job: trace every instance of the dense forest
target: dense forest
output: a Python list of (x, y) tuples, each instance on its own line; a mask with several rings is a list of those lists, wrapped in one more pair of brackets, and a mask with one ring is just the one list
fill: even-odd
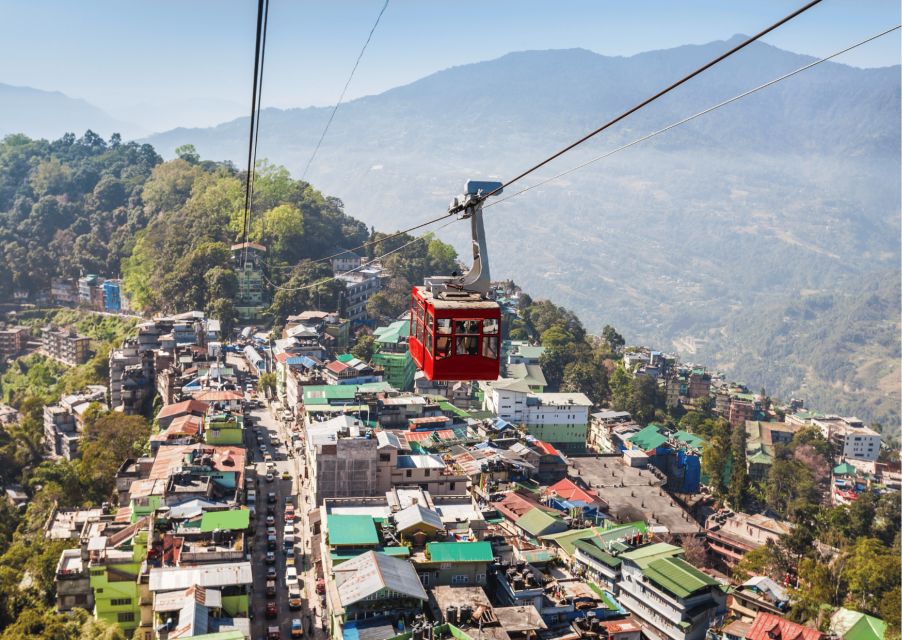
[[(242, 237), (246, 175), (228, 162), (202, 161), (189, 144), (179, 149), (177, 159), (164, 162), (148, 144), (124, 143), (115, 134), (108, 142), (89, 131), (81, 139), (69, 134), (53, 142), (14, 135), (0, 141), (0, 299), (9, 299), (16, 290), (33, 294), (47, 290), (54, 278), (74, 278), (87, 272), (113, 277), (120, 274), (135, 307), (147, 313), (202, 309), (230, 323), (234, 315), (232, 300), (237, 290), (237, 275), (232, 264), (230, 245)], [(414, 240), (413, 236), (378, 233), (344, 212), (341, 200), (323, 195), (308, 183), (291, 178), (287, 170), (261, 161), (254, 175), (248, 239), (267, 246), (267, 278), (274, 289), (268, 317), (277, 326), (288, 315), (314, 306), (337, 308), (343, 284), (329, 280), (333, 271), (325, 256), (366, 243), (369, 259), (394, 250)], [(386, 290), (373, 304), (376, 318), (392, 318), (405, 307), (410, 285), (430, 274), (450, 273), (458, 264), (453, 248), (429, 236), (385, 258), (384, 265), (393, 276)]]

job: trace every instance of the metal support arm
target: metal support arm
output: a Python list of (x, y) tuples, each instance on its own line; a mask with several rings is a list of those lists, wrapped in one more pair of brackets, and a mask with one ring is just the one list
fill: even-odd
[(473, 260), (472, 265), (466, 273), (458, 276), (438, 276), (427, 278), (425, 283), (435, 295), (451, 290), (474, 292), (484, 295), (488, 293), (490, 286), (490, 274), (483, 219), (483, 203), (487, 194), (497, 195), (501, 193), (501, 182), (468, 181), (465, 186), (465, 193), (455, 198), (449, 206), (449, 213), (458, 213), (460, 219), (470, 219)]

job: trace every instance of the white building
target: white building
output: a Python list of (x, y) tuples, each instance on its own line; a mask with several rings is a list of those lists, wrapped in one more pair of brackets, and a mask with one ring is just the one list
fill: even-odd
[(726, 596), (717, 581), (682, 560), (682, 550), (678, 547), (663, 543), (655, 543), (621, 554), (621, 576), (617, 584), (619, 592), (618, 601), (639, 620), (643, 627), (643, 636), (665, 640), (703, 640), (709, 628), (717, 626), (718, 621), (726, 611)]
[(483, 409), (494, 412), (499, 418), (515, 424), (523, 424), (531, 435), (565, 450), (580, 450), (585, 449), (590, 410), (593, 403), (583, 393), (531, 393), (525, 380), (500, 379), (486, 384)]
[(872, 429), (865, 426), (861, 420), (853, 417), (845, 417), (830, 416), (813, 420), (812, 424), (820, 429), (824, 437), (833, 445), (836, 456), (849, 459), (872, 461), (877, 460), (880, 451), (881, 441), (881, 435)]

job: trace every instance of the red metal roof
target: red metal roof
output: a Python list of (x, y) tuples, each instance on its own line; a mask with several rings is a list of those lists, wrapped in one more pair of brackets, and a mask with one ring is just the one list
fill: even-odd
[(547, 455), (551, 455), (560, 456), (560, 452), (554, 448), (551, 444), (538, 440), (536, 440), (535, 443), (536, 447), (542, 452)]
[(548, 513), (557, 514), (561, 512), (515, 492), (510, 492), (500, 501), (491, 503), (502, 515), (515, 522), (526, 513), (534, 508), (538, 508)]
[(746, 640), (821, 640), (824, 636), (818, 630), (795, 623), (776, 615), (760, 611), (754, 620)]
[(190, 399), (185, 401), (164, 406), (157, 415), (157, 419), (190, 414), (204, 415), (209, 408), (209, 405), (202, 401), (197, 399)]
[(206, 402), (234, 401), (244, 399), (243, 395), (234, 391), (203, 390), (194, 394), (193, 393), (194, 399)]
[(335, 373), (340, 373), (344, 371), (350, 367), (346, 364), (336, 360), (329, 363), (326, 367), (329, 370)]
[(583, 502), (589, 504), (601, 501), (596, 493), (581, 488), (568, 478), (566, 478), (556, 483), (548, 488), (548, 493), (556, 495), (565, 500)]

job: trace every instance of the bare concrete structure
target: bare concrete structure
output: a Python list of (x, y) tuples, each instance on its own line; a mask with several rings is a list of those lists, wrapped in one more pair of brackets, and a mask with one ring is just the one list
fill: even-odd
[(651, 526), (664, 526), (672, 535), (699, 535), (702, 530), (696, 522), (663, 488), (665, 480), (664, 475), (652, 468), (641, 469), (625, 465), (619, 456), (603, 457), (575, 457), (570, 459), (569, 475), (573, 478), (582, 480), (609, 505), (608, 511), (620, 522), (644, 520)]

